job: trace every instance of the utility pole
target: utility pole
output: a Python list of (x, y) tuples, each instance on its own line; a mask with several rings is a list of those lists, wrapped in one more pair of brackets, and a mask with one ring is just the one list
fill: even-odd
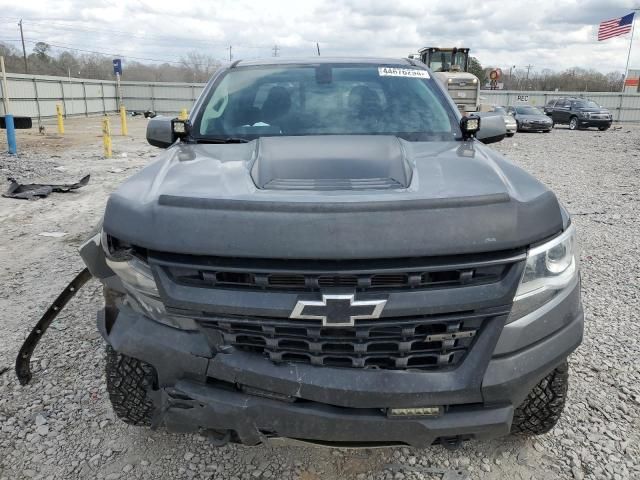
[(229, 49), (229, 61), (232, 61), (233, 57), (232, 52), (232, 47), (230, 44)]
[[(635, 14), (633, 17), (632, 23), (631, 36), (629, 46), (628, 54), (625, 68), (625, 72), (623, 80), (621, 92), (624, 92), (626, 82), (628, 75), (629, 63), (632, 49), (635, 25)], [(635, 8), (631, 10), (633, 10), (636, 15), (640, 10), (640, 8)]]
[(23, 53), (24, 62), (25, 70), (25, 74), (28, 73), (28, 68), (27, 57), (26, 53), (24, 37), (23, 32), (23, 27), (22, 25), (23, 23), (21, 18), (18, 24), (20, 29), (20, 32), (21, 38)]
[(532, 67), (533, 69), (533, 65), (530, 64), (526, 66), (527, 70), (527, 73), (526, 80), (530, 79), (529, 78), (529, 74)]
[(317, 52), (318, 56), (322, 55), (320, 53), (320, 49), (318, 41), (317, 43), (316, 41)]
[(277, 44), (272, 48), (273, 52), (273, 56), (275, 57), (277, 57), (279, 56), (279, 52), (280, 48)]

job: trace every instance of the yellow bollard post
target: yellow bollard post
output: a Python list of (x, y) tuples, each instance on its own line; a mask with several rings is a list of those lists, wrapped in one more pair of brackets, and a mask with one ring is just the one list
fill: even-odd
[(102, 123), (103, 141), (103, 152), (105, 158), (112, 158), (112, 148), (111, 131), (109, 117), (105, 116)]
[(183, 108), (180, 113), (178, 117), (179, 120), (183, 120), (183, 121), (188, 119), (188, 112), (186, 108)]
[(128, 135), (127, 123), (126, 114), (126, 109), (124, 105), (121, 105), (120, 108), (121, 128), (121, 133), (124, 137)]
[(64, 134), (64, 125), (62, 108), (60, 104), (56, 104), (57, 124), (58, 129), (58, 133), (62, 135)]

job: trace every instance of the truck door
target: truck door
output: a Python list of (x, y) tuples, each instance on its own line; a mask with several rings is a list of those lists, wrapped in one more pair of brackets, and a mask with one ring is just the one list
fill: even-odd
[(569, 120), (569, 102), (563, 99), (559, 99), (554, 106), (552, 116), (552, 120), (556, 123), (566, 124)]

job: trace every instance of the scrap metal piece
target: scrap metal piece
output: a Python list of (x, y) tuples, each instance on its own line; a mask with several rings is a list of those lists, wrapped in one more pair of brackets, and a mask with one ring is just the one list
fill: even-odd
[(92, 276), (86, 267), (72, 280), (47, 310), (32, 330), (22, 346), (16, 359), (15, 370), (19, 381), (21, 385), (26, 385), (31, 380), (30, 361), (32, 355), (41, 338), (53, 321), (71, 299), (75, 296), (77, 292)]
[(25, 199), (30, 200), (38, 198), (44, 198), (53, 192), (65, 193), (70, 191), (75, 190), (87, 185), (90, 179), (90, 175), (86, 175), (81, 180), (76, 183), (70, 184), (21, 184), (12, 178), (7, 179), (11, 182), (8, 189), (2, 196), (8, 198)]

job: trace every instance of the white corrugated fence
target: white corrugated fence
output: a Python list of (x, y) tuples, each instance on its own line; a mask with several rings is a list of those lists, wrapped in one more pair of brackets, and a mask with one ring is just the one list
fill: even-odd
[[(69, 78), (63, 77), (8, 74), (8, 84), (12, 114), (29, 116), (35, 119), (52, 117), (56, 115), (55, 104), (61, 104), (66, 116), (91, 115), (116, 112), (118, 101), (116, 83), (111, 81)], [(611, 111), (615, 121), (630, 122), (640, 122), (640, 94), (607, 92), (563, 92), (482, 90), (481, 95), (482, 103), (489, 103), (507, 106), (526, 103), (542, 106), (549, 100), (561, 96), (582, 96), (595, 101)], [(205, 84), (195, 83), (134, 82), (121, 81), (124, 104), (129, 111), (141, 111), (151, 110), (160, 114), (176, 114), (186, 107), (189, 111)], [(2, 103), (0, 101), (0, 114), (4, 114)], [(3, 95), (2, 86), (0, 82), (0, 99)]]
[[(66, 116), (92, 115), (116, 112), (118, 108), (118, 95), (115, 81), (110, 81), (34, 75), (7, 74), (11, 114), (23, 116), (29, 116), (35, 119), (56, 117), (56, 104), (61, 104)], [(151, 110), (161, 114), (174, 114), (185, 108), (190, 109), (205, 85), (194, 83), (129, 82), (121, 82), (123, 101), (128, 110), (137, 110), (142, 111)], [(0, 115), (4, 115), (4, 107), (0, 101)], [(0, 82), (0, 99), (4, 95)]]

